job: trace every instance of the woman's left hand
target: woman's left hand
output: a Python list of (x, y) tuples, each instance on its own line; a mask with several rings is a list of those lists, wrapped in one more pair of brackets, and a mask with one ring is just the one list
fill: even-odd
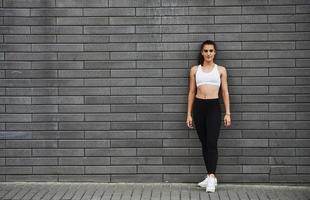
[(225, 115), (224, 120), (224, 125), (225, 127), (229, 127), (231, 124), (231, 119), (230, 115)]

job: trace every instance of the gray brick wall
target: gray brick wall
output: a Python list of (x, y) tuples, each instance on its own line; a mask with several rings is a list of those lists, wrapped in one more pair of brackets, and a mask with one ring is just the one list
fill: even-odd
[(226, 66), (229, 76), (228, 80), (231, 99), (232, 125), (229, 129), (222, 127), (219, 142), (219, 158), (217, 171), (220, 182), (310, 182), (310, 122), (310, 2), (306, 0), (198, 0), (192, 1), (178, 0), (6, 0), (0, 0), (0, 46), (0, 181), (83, 181), (118, 182), (197, 182), (206, 174), (200, 147), (195, 130), (188, 130), (185, 124), (189, 66), (196, 63), (200, 43), (207, 39), (215, 40), (218, 45), (217, 63)]

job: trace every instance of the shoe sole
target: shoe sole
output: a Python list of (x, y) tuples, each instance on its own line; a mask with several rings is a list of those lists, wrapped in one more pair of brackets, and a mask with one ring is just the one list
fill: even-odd
[(206, 192), (215, 192), (215, 188), (206, 188)]
[[(203, 185), (205, 184), (199, 184), (201, 185), (197, 184), (199, 187), (206, 188), (207, 186), (207, 184)], [(217, 183), (214, 185), (217, 186)]]

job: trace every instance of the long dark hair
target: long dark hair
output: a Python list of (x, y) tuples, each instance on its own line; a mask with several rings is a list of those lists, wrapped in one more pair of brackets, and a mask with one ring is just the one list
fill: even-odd
[(201, 53), (205, 45), (213, 45), (216, 52), (217, 48), (215, 42), (211, 40), (207, 40), (203, 42), (200, 47), (199, 58), (199, 64), (203, 65), (204, 62), (204, 58), (202, 54)]

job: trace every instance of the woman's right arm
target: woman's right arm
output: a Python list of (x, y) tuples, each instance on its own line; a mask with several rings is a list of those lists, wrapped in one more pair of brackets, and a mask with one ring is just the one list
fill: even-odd
[(189, 78), (189, 88), (188, 99), (187, 116), (187, 122), (186, 120), (187, 125), (189, 128), (193, 128), (192, 117), (192, 113), (194, 98), (196, 94), (196, 85), (195, 80), (196, 66), (192, 66), (190, 71)]

